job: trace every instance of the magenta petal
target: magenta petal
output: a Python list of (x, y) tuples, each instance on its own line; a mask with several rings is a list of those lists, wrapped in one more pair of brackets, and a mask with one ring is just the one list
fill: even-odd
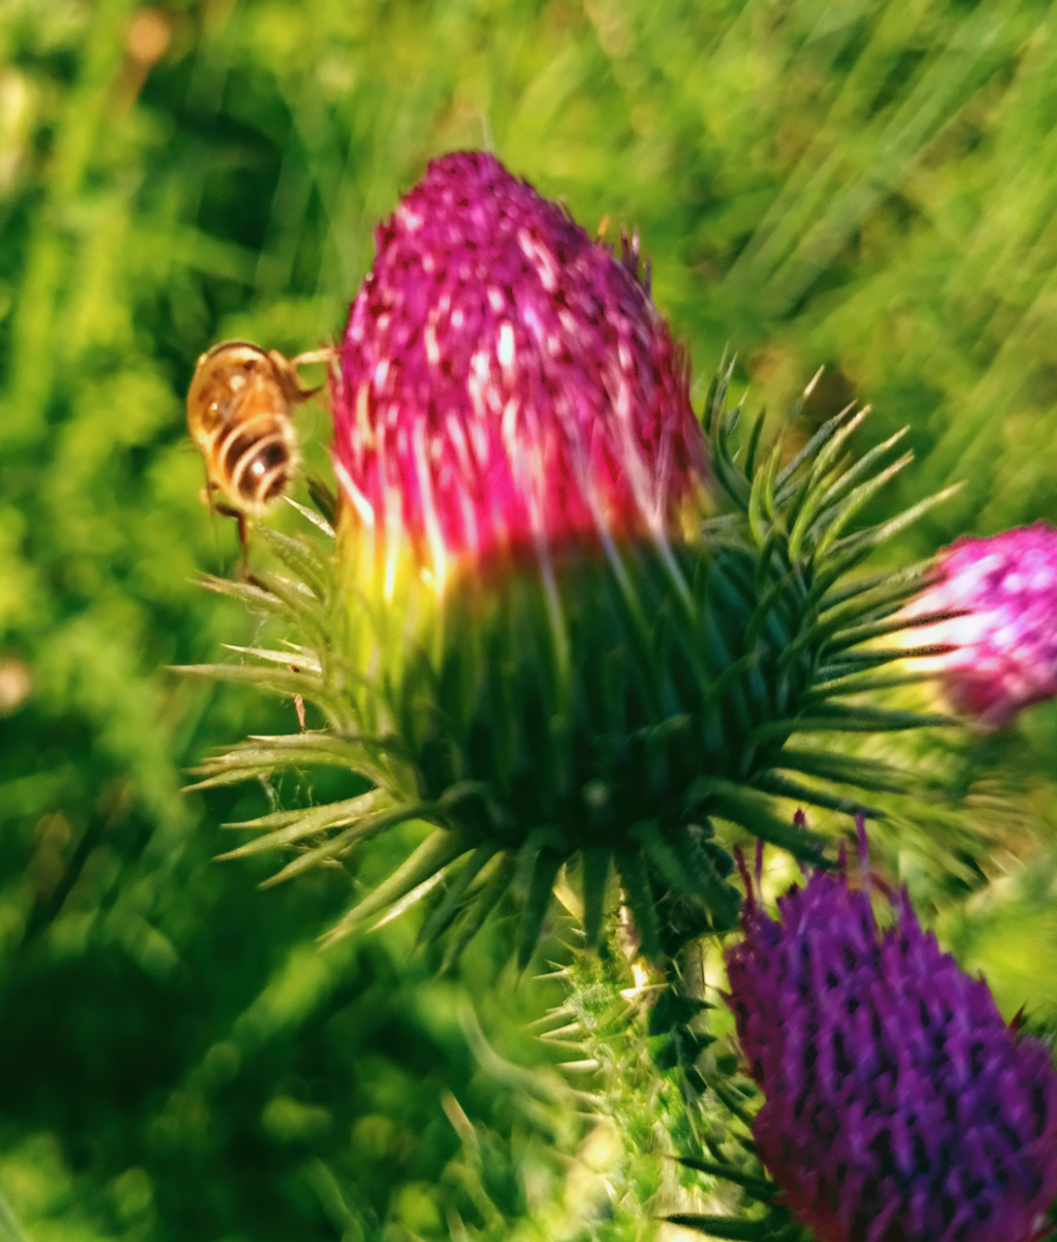
[(405, 532), (424, 564), (471, 554), (478, 562), (494, 553), (653, 530), (663, 533), (698, 486), (705, 470), (703, 440), (688, 398), (688, 365), (635, 273), (554, 205), (485, 153), (456, 153), (432, 162), (425, 177), (377, 231), (377, 259), (352, 305), (334, 384), (335, 462), (345, 496), (364, 524)]
[(991, 727), (1005, 725), (1024, 707), (1057, 695), (1057, 530), (1039, 521), (1031, 526), (1010, 530), (986, 539), (963, 537), (940, 553), (938, 580), (916, 600), (908, 611), (911, 616), (950, 611), (964, 614), (914, 632), (916, 641), (953, 645), (957, 649), (937, 659), (937, 666), (951, 705)]

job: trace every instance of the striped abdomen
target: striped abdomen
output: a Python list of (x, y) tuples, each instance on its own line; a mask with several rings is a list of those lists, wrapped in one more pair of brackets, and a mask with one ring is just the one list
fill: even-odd
[(262, 510), (281, 495), (293, 472), (292, 438), (289, 418), (284, 415), (262, 413), (229, 430), (218, 440), (215, 453), (215, 472), (211, 471), (211, 478), (226, 491), (239, 507), (251, 512)]
[(199, 360), (188, 396), (188, 425), (192, 436), (204, 456), (210, 487), (221, 490), (236, 508), (248, 513), (259, 514), (281, 495), (296, 467), (296, 443), (290, 416), (291, 404), (303, 398), (289, 363), (279, 355), (242, 342), (227, 342), (212, 349)]

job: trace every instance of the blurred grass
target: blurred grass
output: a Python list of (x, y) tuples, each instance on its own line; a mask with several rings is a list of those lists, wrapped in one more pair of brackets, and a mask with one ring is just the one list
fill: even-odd
[[(1057, 6), (1037, 0), (717, 1), (655, 4), (642, 0), (390, 0), (191, 0), (145, 9), (127, 0), (6, 0), (0, 25), (0, 711), (0, 1187), (35, 1242), (106, 1238), (235, 1240), (448, 1237), (451, 1210), (473, 1214), (445, 1168), (462, 1168), (458, 1135), (440, 1105), (450, 1090), (476, 1123), (507, 1135), (520, 1124), (511, 1097), (475, 1067), (455, 1013), (468, 995), (499, 1046), (529, 1055), (516, 1026), (540, 1005), (531, 987), (512, 992), (487, 941), (456, 985), (434, 985), (398, 929), (321, 958), (310, 943), (346, 897), (339, 875), (258, 897), (252, 867), (213, 867), (218, 823), (266, 810), (267, 790), (183, 798), (181, 772), (211, 746), (294, 710), (174, 681), (159, 666), (215, 658), (220, 642), (250, 639), (246, 620), (188, 581), (235, 559), (233, 533), (200, 506), (201, 466), (184, 437), (182, 399), (196, 355), (223, 336), (246, 336), (292, 353), (332, 337), (373, 252), (372, 229), (437, 152), (484, 144), (586, 223), (638, 224), (654, 264), (656, 297), (692, 348), (701, 384), (728, 345), (756, 399), (778, 411), (824, 361), (828, 368), (808, 414), (820, 419), (856, 395), (876, 405), (874, 437), (908, 421), (921, 462), (903, 486), (918, 494), (960, 476), (968, 487), (902, 550), (915, 555), (967, 528), (983, 533), (1057, 511), (1052, 464), (1057, 446)], [(1030, 880), (1015, 853), (984, 861), (997, 883), (964, 906), (945, 905), (940, 925), (970, 963), (984, 966), (1005, 1006), (1051, 996), (1057, 953), (1048, 882)], [(1041, 708), (995, 769), (1018, 773), (1048, 857), (1057, 733)], [(495, 1237), (541, 1213), (557, 1173), (525, 1135)], [(318, 457), (323, 415), (305, 412), (303, 428)]]

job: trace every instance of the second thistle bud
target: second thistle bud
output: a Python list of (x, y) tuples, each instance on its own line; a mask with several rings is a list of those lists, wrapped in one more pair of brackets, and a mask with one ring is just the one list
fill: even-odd
[(962, 537), (939, 554), (935, 581), (908, 610), (912, 616), (947, 611), (960, 613), (919, 633), (930, 642), (950, 645), (950, 651), (935, 661), (944, 690), (954, 706), (990, 728), (1008, 724), (1022, 709), (1057, 695), (1057, 531), (1042, 521), (985, 538)]
[[(750, 893), (744, 916), (745, 939), (727, 953), (731, 1000), (742, 1050), (766, 1099), (752, 1126), (759, 1157), (781, 1188), (788, 1207), (825, 1242), (1031, 1242), (1043, 1236), (1039, 1222), (1057, 1191), (1057, 1079), (1048, 1049), (1006, 1027), (984, 982), (967, 976), (919, 925), (905, 892), (900, 895), (892, 927), (878, 929), (867, 891), (853, 891), (844, 872), (813, 874), (805, 886), (779, 899), (780, 921), (769, 917)], [(863, 884), (870, 883), (865, 831), (859, 820)]]

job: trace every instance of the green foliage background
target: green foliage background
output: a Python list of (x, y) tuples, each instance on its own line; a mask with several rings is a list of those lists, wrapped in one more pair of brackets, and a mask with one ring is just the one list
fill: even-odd
[[(185, 0), (145, 11), (128, 0), (4, 0), (0, 5), (0, 705), (0, 1137), (0, 1238), (63, 1242), (116, 1239), (192, 1242), (448, 1237), (465, 1218), (481, 1237), (603, 1237), (590, 1171), (604, 1162), (597, 1130), (572, 1164), (559, 1157), (578, 1142), (566, 1091), (525, 1029), (555, 994), (505, 971), (507, 926), (473, 950), (456, 981), (438, 982), (400, 923), (321, 956), (313, 940), (348, 903), (348, 878), (331, 872), (264, 895), (253, 888), (266, 870), (209, 862), (226, 845), (217, 825), (267, 810), (269, 790), (185, 798), (182, 774), (209, 746), (288, 723), (294, 707), (177, 681), (162, 665), (216, 659), (221, 643), (251, 641), (252, 622), (191, 584), (200, 572), (233, 564), (234, 534), (200, 505), (201, 465), (185, 440), (183, 398), (196, 355), (216, 340), (240, 335), (293, 353), (332, 338), (373, 253), (372, 228), (438, 152), (484, 144), (586, 223), (637, 224), (653, 260), (655, 297), (691, 346), (700, 387), (728, 345), (756, 399), (779, 409), (826, 363), (809, 415), (821, 419), (855, 397), (874, 402), (873, 438), (908, 422), (920, 462), (901, 485), (905, 502), (959, 477), (966, 489), (899, 550), (908, 559), (966, 530), (984, 533), (1057, 512), (1057, 7), (1041, 0), (664, 0)], [(1057, 711), (1032, 711), (1011, 737), (966, 742), (978, 781), (965, 813), (989, 827), (971, 885), (931, 887), (911, 848), (891, 855), (964, 965), (984, 968), (1005, 1010), (1057, 1006), (1057, 925), (1052, 837)], [(1020, 793), (996, 835), (989, 783), (1012, 779)], [(319, 459), (324, 415), (306, 409), (299, 426)]]

